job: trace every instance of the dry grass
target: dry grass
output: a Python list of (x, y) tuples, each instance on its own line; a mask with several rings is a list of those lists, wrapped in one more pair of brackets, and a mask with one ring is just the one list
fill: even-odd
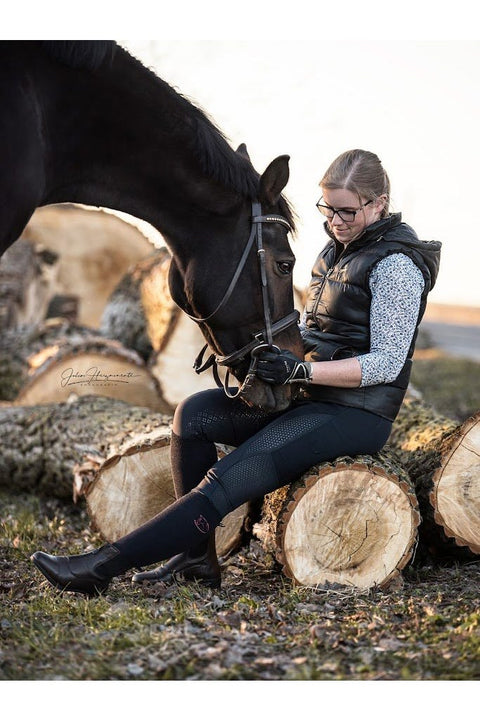
[[(294, 587), (277, 569), (272, 559), (254, 542), (223, 562), (223, 589), (214, 592), (195, 585), (162, 585), (145, 590), (132, 586), (128, 576), (116, 579), (105, 596), (93, 599), (55, 592), (29, 562), (30, 553), (39, 548), (59, 554), (82, 552), (100, 543), (100, 538), (91, 532), (85, 508), (77, 509), (60, 501), (4, 492), (0, 496), (0, 592), (3, 600), (0, 615), (0, 680), (352, 680), (480, 680), (480, 558), (467, 563), (438, 566), (412, 566), (405, 571), (403, 581), (386, 591), (344, 592)], [(466, 382), (476, 410), (480, 405), (480, 393), (472, 393), (471, 373), (453, 359), (447, 372), (459, 381), (450, 387), (447, 403), (448, 414), (469, 412), (462, 404)], [(425, 395), (447, 382), (438, 380), (446, 371), (436, 358), (415, 362), (415, 383)], [(436, 394), (432, 402), (441, 410), (440, 396)]]
[(0, 498), (3, 518), (0, 539), (2, 609), (0, 619), (0, 678), (4, 680), (420, 680), (472, 680), (480, 678), (480, 624), (479, 561), (459, 566), (409, 568), (402, 583), (386, 591), (325, 591), (295, 587), (277, 572), (271, 560), (255, 542), (224, 562), (224, 582), (221, 591), (208, 590), (195, 585), (161, 585), (145, 590), (132, 586), (127, 576), (115, 580), (104, 597), (89, 599), (53, 590), (31, 566), (28, 555), (40, 547), (58, 553), (78, 552), (100, 541), (90, 532), (85, 511), (75, 511), (55, 501), (3, 494)]

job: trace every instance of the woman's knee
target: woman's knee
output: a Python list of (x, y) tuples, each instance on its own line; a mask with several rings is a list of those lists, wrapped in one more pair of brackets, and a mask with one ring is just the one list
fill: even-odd
[[(210, 409), (218, 404), (219, 397), (217, 389), (212, 389), (193, 394), (180, 402), (177, 406), (174, 413), (172, 429), (176, 435), (185, 439), (203, 439), (203, 432), (206, 418)], [(223, 391), (219, 392), (223, 395)]]

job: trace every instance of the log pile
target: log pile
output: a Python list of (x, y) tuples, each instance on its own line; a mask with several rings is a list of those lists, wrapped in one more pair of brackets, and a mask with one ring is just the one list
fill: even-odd
[[(175, 499), (169, 454), (170, 448), (171, 416), (152, 412), (146, 408), (136, 407), (119, 400), (96, 396), (87, 396), (68, 402), (25, 407), (0, 406), (0, 433), (2, 437), (2, 451), (0, 455), (0, 487), (19, 492), (29, 492), (62, 499), (86, 500), (87, 510), (93, 526), (106, 541), (112, 541), (133, 530), (172, 503)], [(251, 506), (247, 503), (226, 516), (216, 533), (217, 549), (222, 556), (239, 546), (249, 525)], [(225, 446), (217, 445), (219, 457), (230, 450)]]
[(407, 398), (394, 425), (389, 441), (413, 482), (419, 499), (422, 520), (420, 538), (431, 556), (462, 555), (456, 551), (463, 546), (476, 554), (480, 553), (480, 412), (459, 424), (441, 415), (418, 399)]
[(74, 324), (64, 319), (55, 318), (44, 322), (39, 326), (30, 326), (4, 332), (0, 348), (0, 399), (12, 401), (19, 405), (32, 405), (65, 401), (73, 395), (79, 396), (93, 394), (116, 398), (161, 412), (167, 412), (171, 409), (163, 400), (157, 380), (136, 352), (98, 334), (95, 330)]
[[(168, 293), (170, 255), (166, 249), (152, 251), (152, 246), (118, 218), (71, 207), (40, 209), (1, 269), (2, 291), (0, 298), (0, 431), (2, 439), (0, 458), (0, 486), (85, 502), (91, 523), (107, 541), (114, 541), (151, 518), (175, 500), (169, 454), (172, 413), (183, 397), (215, 385), (211, 374), (195, 375), (191, 364), (205, 342), (197, 324), (181, 313)], [(343, 457), (311, 468), (292, 484), (265, 497), (260, 511), (250, 502), (230, 514), (216, 531), (218, 552), (223, 556), (238, 547), (251, 531), (273, 555), (286, 575), (298, 584), (319, 587), (387, 588), (414, 557), (471, 557), (480, 554), (480, 412), (461, 423), (441, 416), (417, 398), (406, 398), (385, 449), (376, 456)], [(219, 458), (231, 449), (217, 444)], [(96, 236), (91, 244), (84, 242), (88, 234)], [(296, 307), (303, 305), (298, 292)]]

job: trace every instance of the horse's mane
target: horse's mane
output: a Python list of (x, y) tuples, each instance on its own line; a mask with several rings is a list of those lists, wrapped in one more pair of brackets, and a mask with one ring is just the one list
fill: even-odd
[[(90, 70), (97, 70), (105, 63), (111, 63), (117, 50), (123, 52), (145, 72), (149, 72), (158, 81), (173, 103), (180, 105), (184, 128), (188, 129), (189, 142), (190, 148), (199, 162), (203, 172), (218, 183), (251, 200), (257, 197), (259, 176), (246, 156), (233, 150), (226, 137), (202, 109), (181, 94), (129, 53), (112, 41), (93, 41), (87, 40), (75, 41), (63, 40), (61, 41), (40, 41), (44, 49), (53, 59), (75, 68), (84, 68)], [(293, 210), (286, 199), (282, 196), (279, 202), (281, 211), (294, 228)]]
[(74, 68), (81, 69), (96, 70), (106, 62), (111, 62), (117, 45), (114, 41), (92, 40), (81, 40), (77, 41), (65, 40), (54, 41), (50, 40), (44, 40), (40, 42), (47, 54), (55, 60)]

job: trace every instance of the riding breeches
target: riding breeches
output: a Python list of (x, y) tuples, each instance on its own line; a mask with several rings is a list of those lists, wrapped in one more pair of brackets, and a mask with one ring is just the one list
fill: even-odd
[[(142, 567), (171, 557), (187, 550), (200, 554), (206, 543), (225, 515), (245, 502), (255, 499), (293, 481), (312, 465), (344, 455), (371, 454), (381, 449), (390, 434), (391, 422), (364, 410), (327, 403), (300, 402), (284, 412), (272, 415), (247, 407), (242, 401), (227, 398), (221, 390), (207, 390), (191, 397), (179, 405), (175, 413), (171, 443), (172, 469), (177, 500), (152, 519), (113, 544), (129, 559), (131, 566)], [(218, 460), (216, 442), (237, 447)]]
[[(208, 498), (222, 516), (249, 500), (258, 498), (296, 479), (311, 466), (344, 455), (371, 454), (379, 451), (386, 441), (392, 427), (389, 421), (366, 411), (334, 404), (303, 401), (284, 412), (274, 415), (250, 408), (242, 401), (226, 397), (222, 390), (207, 390), (185, 400), (177, 409), (174, 420), (172, 443), (172, 468), (177, 497), (195, 488)], [(215, 442), (237, 447), (232, 452), (217, 460)]]

